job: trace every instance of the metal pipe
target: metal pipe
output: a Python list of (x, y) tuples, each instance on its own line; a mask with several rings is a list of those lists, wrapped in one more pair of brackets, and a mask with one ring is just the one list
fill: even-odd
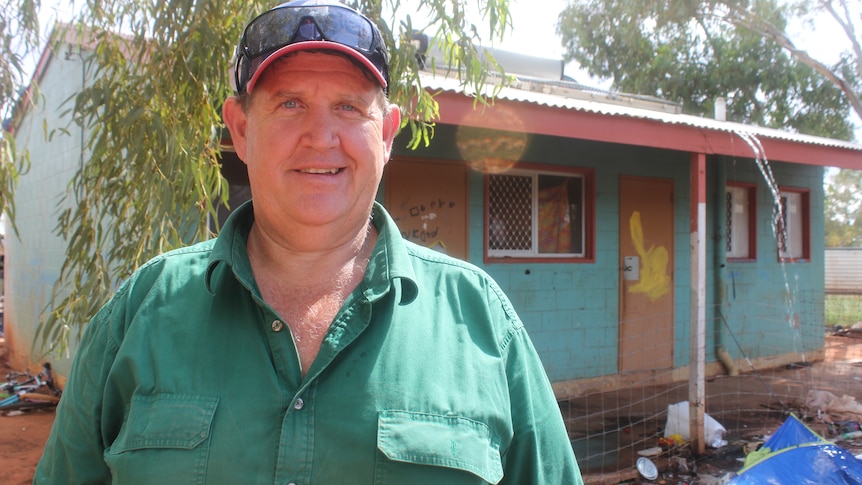
[(715, 309), (716, 314), (714, 331), (716, 356), (724, 366), (728, 375), (734, 376), (738, 375), (738, 370), (732, 358), (726, 348), (726, 339), (724, 326), (721, 322), (726, 318), (729, 305), (727, 298), (727, 263), (726, 226), (728, 222), (727, 218), (726, 183), (727, 174), (726, 165), (727, 161), (725, 157), (718, 157), (715, 164), (714, 217), (715, 234), (714, 241), (715, 280), (714, 285)]

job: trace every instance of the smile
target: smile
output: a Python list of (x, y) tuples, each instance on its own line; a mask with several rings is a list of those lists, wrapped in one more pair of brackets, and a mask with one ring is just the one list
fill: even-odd
[(338, 168), (324, 169), (319, 169), (313, 168), (311, 169), (306, 169), (300, 170), (301, 173), (316, 174), (335, 174), (339, 173), (342, 169)]

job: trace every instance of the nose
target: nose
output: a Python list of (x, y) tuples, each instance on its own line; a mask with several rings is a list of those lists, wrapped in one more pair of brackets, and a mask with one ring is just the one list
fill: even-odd
[(308, 111), (303, 124), (304, 129), (303, 140), (306, 145), (317, 150), (323, 150), (332, 148), (338, 145), (337, 121), (333, 115), (325, 108), (313, 108)]

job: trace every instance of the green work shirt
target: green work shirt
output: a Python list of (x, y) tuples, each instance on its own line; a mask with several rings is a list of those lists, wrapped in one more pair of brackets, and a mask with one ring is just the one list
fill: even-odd
[(216, 239), (167, 253), (142, 266), (88, 324), (33, 483), (204, 484), (471, 484), (488, 483), (539, 484), (583, 483), (556, 399), (539, 359), (512, 305), (489, 275), (471, 265), (402, 240), (396, 224), (380, 205), (374, 206), (373, 221), (380, 234), (363, 279), (335, 317), (312, 366), (304, 377), (290, 329), (261, 296), (247, 256), (246, 240), (254, 218), (250, 202), (236, 210)]

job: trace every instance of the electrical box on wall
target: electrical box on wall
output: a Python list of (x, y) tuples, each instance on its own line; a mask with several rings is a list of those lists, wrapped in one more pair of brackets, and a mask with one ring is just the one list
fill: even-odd
[(639, 280), (639, 256), (625, 256), (623, 263), (623, 268), (624, 280), (629, 281), (635, 281)]

